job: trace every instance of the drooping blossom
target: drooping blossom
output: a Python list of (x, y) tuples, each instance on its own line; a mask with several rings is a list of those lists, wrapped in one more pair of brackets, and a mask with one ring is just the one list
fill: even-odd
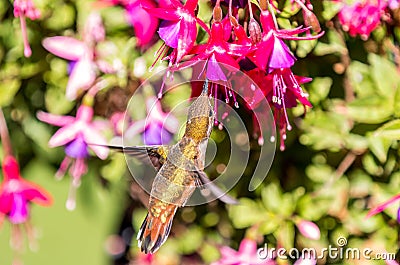
[(264, 258), (259, 256), (257, 245), (256, 241), (246, 238), (241, 241), (238, 251), (226, 246), (221, 247), (220, 250), (221, 258), (217, 261), (210, 264), (213, 265), (239, 265), (243, 264), (250, 265), (274, 265), (276, 264), (272, 257), (268, 257)]
[(32, 202), (43, 206), (47, 206), (51, 205), (52, 201), (50, 194), (37, 184), (23, 179), (20, 173), (19, 165), (12, 153), (12, 149), (5, 120), (2, 112), (0, 109), (0, 131), (2, 144), (4, 152), (4, 157), (2, 163), (3, 180), (0, 184), (0, 225), (5, 217), (12, 224), (11, 245), (15, 250), (21, 250), (22, 246), (22, 229), (25, 228), (31, 244), (33, 239), (35, 239), (29, 222), (30, 214), (30, 206)]
[(155, 2), (151, 0), (99, 0), (97, 4), (108, 6), (111, 5), (121, 5), (125, 9), (126, 17), (127, 22), (131, 24), (135, 33), (137, 40), (137, 46), (142, 47), (150, 44), (153, 39), (158, 27), (159, 23), (158, 18), (151, 13), (147, 11), (146, 8), (155, 8), (156, 6)]
[(68, 169), (72, 178), (71, 187), (66, 205), (67, 209), (72, 210), (75, 208), (75, 193), (80, 184), (81, 178), (87, 171), (87, 167), (86, 160), (89, 156), (89, 148), (101, 159), (107, 159), (109, 149), (101, 145), (106, 145), (107, 141), (99, 132), (100, 128), (93, 121), (93, 107), (83, 104), (77, 110), (76, 117), (70, 116), (61, 116), (43, 112), (39, 112), (37, 115), (38, 119), (44, 122), (61, 127), (52, 137), (49, 141), (49, 146), (51, 147), (64, 146), (66, 155), (60, 166), (60, 167), (56, 174), (56, 178), (62, 178)]
[[(397, 194), (386, 201), (373, 208), (368, 212), (367, 217), (368, 218), (381, 212), (391, 205), (392, 204), (399, 200), (400, 200), (400, 194)], [(397, 221), (400, 225), (400, 207), (398, 207), (397, 214)]]
[[(188, 54), (194, 45), (197, 35), (197, 23), (208, 32), (209, 30), (203, 21), (196, 17), (195, 12), (198, 4), (198, 0), (188, 0), (183, 6), (179, 0), (171, 0), (168, 6), (157, 8), (145, 7), (151, 14), (163, 20), (158, 31), (160, 38), (165, 41), (165, 45), (174, 49), (173, 53), (169, 57), (171, 64), (175, 64), (180, 62), (184, 56)], [(163, 45), (159, 51), (159, 57), (166, 53), (166, 49)]]
[(375, 30), (380, 24), (382, 16), (386, 7), (387, 7), (388, 1), (364, 0), (358, 0), (360, 1), (355, 1), (351, 4), (346, 4), (346, 2), (341, 0), (342, 6), (338, 14), (339, 21), (342, 26), (343, 30), (347, 31), (350, 35), (350, 36), (354, 37), (358, 35), (364, 40), (368, 39), (371, 32)]
[(318, 226), (314, 223), (310, 221), (304, 220), (298, 220), (300, 221), (296, 222), (296, 225), (302, 235), (308, 238), (316, 240), (320, 239), (320, 230)]
[(145, 145), (155, 145), (168, 144), (172, 139), (173, 134), (177, 131), (179, 123), (177, 119), (172, 115), (168, 113), (163, 112), (162, 107), (160, 101), (157, 97), (153, 96), (146, 99), (147, 118), (133, 122), (131, 126), (127, 128), (124, 137), (130, 138), (137, 134), (141, 134), (143, 141)]
[(29, 42), (28, 38), (26, 22), (26, 17), (32, 20), (34, 20), (38, 19), (41, 15), (40, 11), (36, 8), (32, 0), (15, 0), (13, 4), (14, 6), (14, 15), (15, 17), (19, 17), (20, 21), (21, 31), (23, 40), (24, 48), (24, 56), (26, 57), (30, 57), (32, 53)]
[(106, 72), (110, 72), (112, 67), (107, 66), (105, 62), (97, 57), (96, 48), (96, 44), (105, 39), (105, 32), (99, 13), (91, 13), (86, 22), (83, 32), (82, 41), (71, 37), (58, 36), (45, 38), (43, 41), (43, 45), (47, 50), (55, 55), (70, 61), (68, 68), (69, 78), (66, 90), (66, 96), (69, 100), (73, 100), (78, 96), (80, 92), (88, 89), (93, 86), (99, 71)]

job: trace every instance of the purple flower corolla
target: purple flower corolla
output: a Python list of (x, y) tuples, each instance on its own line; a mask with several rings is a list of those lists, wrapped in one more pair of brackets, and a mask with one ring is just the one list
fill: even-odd
[(94, 83), (96, 79), (98, 69), (102, 70), (102, 65), (99, 65), (96, 57), (95, 44), (100, 41), (104, 40), (105, 36), (105, 32), (100, 17), (97, 13), (92, 13), (88, 18), (84, 28), (83, 41), (81, 41), (71, 37), (58, 36), (45, 38), (43, 41), (43, 46), (50, 52), (59, 57), (69, 60), (71, 64), (68, 69), (69, 75), (70, 75), (66, 89), (66, 97), (70, 100), (74, 100), (78, 95), (80, 91), (89, 89)]
[(163, 112), (161, 104), (158, 98), (151, 95), (146, 101), (147, 118), (135, 122), (127, 129), (124, 137), (130, 138), (138, 134), (142, 134), (143, 142), (147, 145), (155, 145), (168, 144), (171, 140), (173, 134), (177, 131), (179, 124), (178, 120), (172, 115), (168, 113)]
[(212, 265), (272, 265), (276, 264), (274, 260), (270, 257), (263, 258), (258, 255), (257, 243), (253, 240), (244, 238), (241, 242), (238, 251), (235, 250), (229, 247), (224, 246), (220, 248), (221, 258), (217, 261), (210, 264)]
[[(368, 213), (366, 217), (368, 218), (381, 212), (391, 205), (392, 204), (397, 201), (400, 200), (400, 194), (398, 194), (392, 197), (388, 200), (371, 209)], [(397, 211), (397, 221), (400, 225), (400, 206)]]
[(32, 53), (28, 39), (27, 32), (26, 22), (25, 18), (27, 17), (32, 20), (34, 20), (38, 19), (41, 15), (40, 11), (36, 8), (32, 0), (15, 0), (13, 6), (14, 4), (14, 16), (20, 18), (20, 23), (23, 40), (24, 48), (24, 56), (26, 57), (30, 57)]
[[(78, 108), (76, 117), (68, 116), (61, 116), (43, 112), (39, 112), (37, 115), (38, 119), (44, 122), (61, 127), (52, 137), (49, 141), (49, 147), (65, 146), (65, 150), (66, 156), (62, 162), (59, 169), (56, 174), (56, 178), (62, 178), (68, 169), (72, 177), (72, 183), (68, 200), (66, 205), (69, 210), (73, 210), (75, 207), (75, 190), (80, 184), (80, 179), (87, 171), (86, 159), (89, 155), (89, 148), (101, 159), (107, 159), (109, 149), (101, 145), (107, 145), (106, 139), (99, 133), (100, 128), (93, 121), (93, 107), (82, 105)], [(97, 145), (90, 145), (91, 143)]]
[(302, 235), (308, 238), (316, 240), (320, 239), (320, 230), (318, 226), (314, 223), (310, 221), (304, 220), (300, 220), (300, 221), (296, 223), (296, 225)]

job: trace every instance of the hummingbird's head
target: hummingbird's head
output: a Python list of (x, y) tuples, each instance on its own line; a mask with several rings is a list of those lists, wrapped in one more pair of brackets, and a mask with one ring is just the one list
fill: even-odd
[(186, 125), (185, 136), (192, 138), (194, 140), (199, 142), (204, 139), (209, 137), (211, 132), (214, 120), (214, 112), (210, 100), (208, 96), (208, 80), (206, 79), (204, 84), (202, 93), (198, 98), (193, 101), (189, 108), (188, 113), (188, 117)]

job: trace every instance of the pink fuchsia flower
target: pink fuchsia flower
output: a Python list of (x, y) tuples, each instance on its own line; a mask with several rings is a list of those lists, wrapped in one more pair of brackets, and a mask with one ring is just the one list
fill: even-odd
[[(287, 112), (287, 108), (292, 108), (298, 105), (298, 101), (305, 106), (312, 107), (311, 103), (307, 100), (308, 94), (304, 92), (300, 86), (300, 84), (309, 82), (313, 79), (306, 77), (294, 76), (290, 69), (290, 68), (273, 69), (269, 74), (258, 69), (253, 69), (247, 73), (260, 88), (266, 97), (272, 108), (275, 122), (279, 130), (280, 138), (280, 148), (283, 152), (285, 148), (286, 131), (292, 129), (289, 120)], [(270, 139), (275, 142), (275, 134)], [(256, 103), (260, 100), (254, 99)]]
[[(367, 217), (368, 218), (381, 212), (391, 205), (392, 204), (397, 201), (400, 200), (400, 194), (397, 194), (386, 201), (373, 208), (368, 212)], [(397, 211), (397, 221), (400, 225), (400, 206)]]
[(387, 1), (365, 0), (360, 1), (356, 1), (350, 5), (344, 3), (338, 15), (339, 20), (344, 30), (349, 32), (350, 36), (354, 37), (360, 35), (363, 40), (367, 40), (372, 31), (378, 27), (380, 23), (381, 17), (388, 3)]
[(69, 70), (69, 78), (66, 90), (66, 97), (70, 100), (74, 100), (78, 95), (80, 91), (89, 89), (94, 83), (97, 76), (97, 69), (103, 70), (103, 61), (97, 60), (96, 55), (95, 46), (97, 42), (104, 40), (105, 34), (104, 28), (101, 22), (100, 16), (96, 13), (92, 13), (88, 18), (85, 27), (83, 37), (83, 41), (81, 41), (71, 37), (58, 36), (45, 38), (43, 41), (43, 45), (47, 50), (55, 55), (70, 61)]
[(297, 222), (296, 225), (302, 235), (306, 237), (311, 239), (316, 240), (320, 239), (320, 230), (318, 226), (314, 223), (310, 221), (305, 220), (301, 220)]
[(27, 33), (26, 21), (25, 18), (27, 17), (32, 20), (34, 20), (38, 19), (41, 15), (40, 11), (36, 8), (32, 0), (15, 0), (14, 3), (14, 16), (20, 18), (20, 23), (24, 46), (24, 53), (25, 57), (30, 57), (32, 53), (29, 43)]
[[(198, 4), (198, 0), (187, 0), (184, 6), (179, 0), (171, 0), (169, 5), (159, 8), (145, 7), (148, 12), (157, 17), (164, 20), (161, 24), (158, 32), (161, 39), (164, 40), (165, 44), (175, 50), (173, 58), (170, 55), (170, 62), (173, 64), (179, 63), (186, 54), (188, 54), (194, 45), (197, 35), (197, 23), (209, 33), (209, 30), (205, 23), (196, 17), (195, 12)], [(160, 56), (164, 53), (165, 47), (160, 47), (159, 56)]]
[(79, 187), (81, 178), (87, 171), (87, 167), (86, 160), (89, 156), (89, 148), (101, 159), (106, 159), (109, 151), (105, 146), (107, 143), (104, 137), (99, 133), (99, 129), (93, 121), (93, 108), (86, 105), (82, 105), (78, 108), (76, 117), (68, 116), (61, 116), (43, 112), (39, 112), (37, 115), (38, 119), (44, 122), (61, 127), (52, 137), (49, 141), (49, 147), (65, 146), (65, 150), (66, 156), (62, 162), (60, 167), (56, 174), (56, 178), (62, 178), (68, 169), (72, 177), (72, 183), (69, 196), (66, 205), (67, 209), (72, 210), (75, 208), (75, 191), (77, 187)]
[(17, 250), (21, 250), (22, 246), (21, 229), (25, 228), (28, 235), (29, 243), (33, 244), (34, 237), (31, 230), (31, 226), (29, 225), (30, 209), (31, 202), (43, 206), (50, 206), (52, 203), (52, 198), (48, 192), (38, 185), (32, 182), (25, 180), (21, 177), (18, 162), (12, 155), (6, 155), (3, 160), (2, 169), (4, 178), (0, 186), (0, 223), (6, 217), (12, 225), (11, 241), (10, 242), (12, 247)]
[(135, 122), (126, 130), (125, 137), (129, 138), (135, 136), (133, 135), (142, 134), (142, 138), (145, 145), (157, 145), (168, 144), (172, 139), (173, 134), (177, 131), (179, 124), (178, 120), (174, 116), (167, 113), (163, 112), (162, 107), (160, 101), (157, 97), (152, 96), (146, 99), (147, 118)]
[(119, 5), (123, 6), (126, 12), (126, 17), (127, 21), (131, 24), (134, 30), (137, 41), (137, 46), (142, 47), (148, 45), (153, 39), (158, 27), (159, 22), (156, 16), (146, 10), (146, 8), (155, 8), (156, 6), (155, 2), (151, 0), (100, 0), (96, 3), (104, 6), (115, 5)]
[(32, 202), (44, 206), (48, 206), (52, 204), (52, 199), (49, 193), (35, 183), (25, 180), (21, 177), (18, 162), (12, 155), (6, 155), (3, 160), (2, 167), (4, 179), (0, 186), (0, 214), (2, 217), (6, 216), (11, 223), (16, 225), (27, 222), (29, 218), (29, 204)]
[(238, 251), (235, 250), (229, 247), (224, 246), (220, 248), (221, 258), (217, 261), (210, 264), (213, 265), (240, 265), (244, 264), (249, 265), (273, 265), (277, 263), (271, 258), (267, 257), (264, 259), (258, 255), (257, 243), (253, 240), (244, 238), (241, 242)]

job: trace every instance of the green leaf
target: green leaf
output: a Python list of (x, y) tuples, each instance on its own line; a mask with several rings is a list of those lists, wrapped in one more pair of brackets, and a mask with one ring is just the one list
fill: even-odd
[(375, 84), (378, 91), (381, 96), (392, 99), (393, 98), (400, 83), (400, 77), (396, 69), (395, 65), (383, 57), (377, 55), (372, 53), (368, 54), (368, 59), (371, 65), (371, 70), (370, 72)]
[(0, 85), (0, 107), (4, 107), (10, 105), (12, 102), (21, 85), (21, 83), (19, 79), (8, 79), (4, 80), (1, 80)]
[(368, 137), (367, 137), (369, 145), (369, 148), (374, 155), (378, 158), (381, 163), (385, 163), (387, 159), (387, 155), (392, 142), (392, 140), (372, 134), (368, 134)]
[(395, 119), (397, 120), (393, 120), (385, 124), (374, 132), (373, 135), (375, 137), (382, 137), (394, 140), (400, 140), (400, 119)]
[(383, 122), (389, 119), (393, 113), (393, 102), (381, 97), (376, 96), (372, 97), (357, 99), (348, 104), (347, 109), (347, 115), (355, 121), (358, 122), (370, 124), (374, 124)]
[(249, 227), (257, 223), (267, 220), (270, 216), (262, 205), (258, 203), (253, 200), (246, 198), (242, 198), (244, 199), (240, 199), (240, 203), (237, 205), (233, 205), (228, 207), (229, 216), (233, 223), (234, 227), (240, 229)]
[(371, 154), (365, 154), (362, 159), (362, 163), (364, 168), (369, 174), (379, 176), (377, 175), (381, 175), (383, 173), (383, 169), (379, 164), (378, 166), (374, 158)]
[(320, 101), (325, 99), (328, 95), (331, 88), (333, 82), (332, 78), (328, 77), (317, 77), (313, 79), (313, 80), (307, 88), (309, 92), (310, 96), (309, 98), (312, 103), (317, 105)]

